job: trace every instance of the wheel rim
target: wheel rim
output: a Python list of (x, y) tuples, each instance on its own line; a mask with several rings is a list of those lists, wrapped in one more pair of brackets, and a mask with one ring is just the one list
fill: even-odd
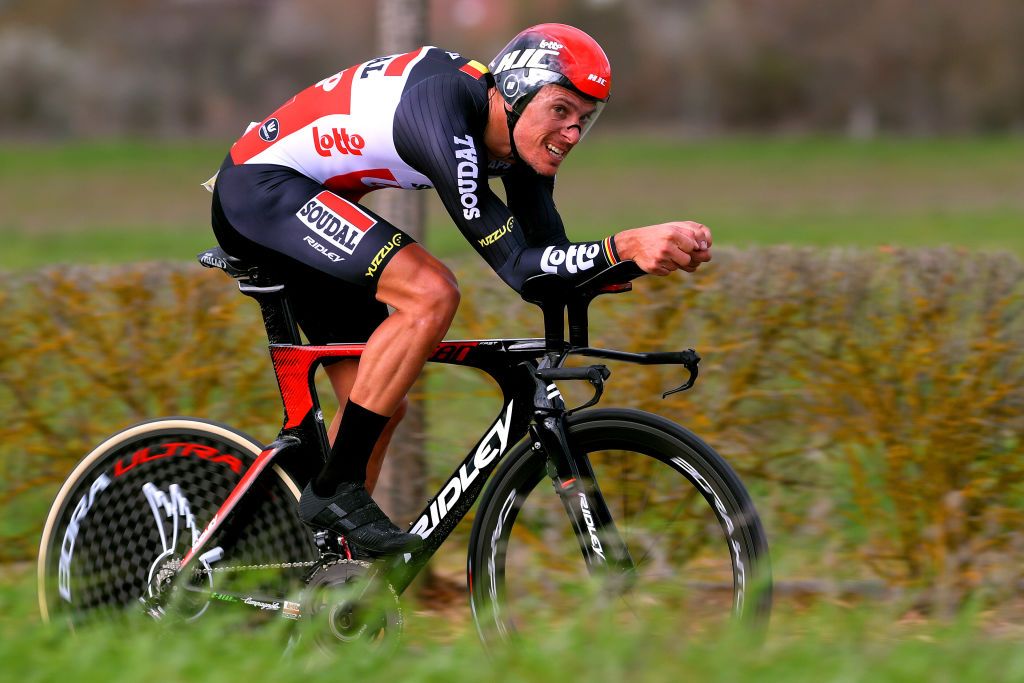
[[(680, 441), (665, 442), (666, 436), (657, 429), (627, 423), (629, 439), (610, 439), (608, 422), (602, 425), (584, 425), (573, 432), (573, 442), (588, 452), (603, 494), (638, 570), (631, 590), (610, 589), (607, 581), (587, 574), (578, 543), (560, 501), (545, 484), (543, 462), (536, 458), (515, 476), (517, 499), (492, 527), (505, 542), (491, 546), (491, 557), (478, 557), (478, 564), (489, 564), (495, 574), (492, 586), (483, 588), (491, 622), (500, 637), (517, 630), (535, 635), (558, 628), (561, 621), (593, 613), (595, 604), (619, 625), (645, 624), (657, 618), (681, 632), (695, 635), (723, 629), (738, 616), (755, 623), (767, 613), (771, 593), (754, 590), (756, 539), (750, 537), (761, 533), (749, 524), (752, 505), (744, 510), (711, 468), (703, 467), (701, 454)], [(641, 448), (617, 449), (640, 438)], [(673, 454), (684, 453), (683, 462), (672, 462)], [(730, 537), (724, 531), (727, 525), (734, 531)], [(597, 443), (611, 447), (599, 450)]]

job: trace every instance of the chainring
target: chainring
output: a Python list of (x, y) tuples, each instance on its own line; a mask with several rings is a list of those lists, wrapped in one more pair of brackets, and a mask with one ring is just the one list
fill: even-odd
[(398, 643), (404, 623), (398, 595), (392, 585), (378, 577), (369, 577), (371, 564), (361, 560), (336, 559), (325, 562), (310, 575), (302, 600), (304, 621), (312, 630), (313, 640), (322, 651), (333, 654), (340, 645), (358, 640), (384, 644)]

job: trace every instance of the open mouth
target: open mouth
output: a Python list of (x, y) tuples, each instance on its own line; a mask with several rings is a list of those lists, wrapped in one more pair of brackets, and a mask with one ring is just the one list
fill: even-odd
[(567, 150), (560, 148), (549, 143), (545, 145), (550, 156), (559, 161), (563, 160), (568, 152)]

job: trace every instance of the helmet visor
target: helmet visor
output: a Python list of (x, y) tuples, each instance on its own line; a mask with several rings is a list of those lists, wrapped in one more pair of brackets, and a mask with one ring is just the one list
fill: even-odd
[(561, 74), (545, 69), (528, 68), (508, 71), (498, 77), (497, 84), (506, 100), (516, 112), (522, 115), (530, 103), (534, 102), (544, 86), (555, 85), (572, 95), (559, 99), (556, 88), (540, 97), (545, 103), (563, 105), (560, 107), (544, 107), (544, 111), (536, 113), (550, 117), (552, 125), (570, 126), (575, 125), (579, 127), (581, 139), (586, 135), (604, 108), (605, 102), (595, 100), (578, 92)]

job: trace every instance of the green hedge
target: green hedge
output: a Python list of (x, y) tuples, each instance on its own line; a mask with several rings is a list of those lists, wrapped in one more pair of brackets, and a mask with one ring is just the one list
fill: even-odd
[[(661, 392), (682, 382), (679, 370), (616, 365), (603, 405), (626, 404), (661, 413), (696, 431), (730, 460), (748, 484), (767, 523), (781, 577), (882, 579), (892, 586), (926, 588), (944, 602), (1015, 589), (1024, 557), (1024, 267), (1014, 256), (943, 250), (831, 250), (766, 248), (722, 252), (696, 275), (641, 279), (631, 294), (598, 298), (592, 310), (592, 344), (638, 350), (696, 347), (703, 357), (701, 379), (691, 392), (662, 401)], [(58, 268), (6, 275), (0, 302), (0, 401), (7, 419), (0, 426), (0, 501), (7, 519), (1, 553), (5, 559), (29, 559), (33, 554), (46, 496), (94, 444), (129, 423), (162, 415), (189, 414), (224, 421), (269, 440), (280, 424), (281, 410), (257, 309), (221, 274), (185, 264), (158, 263), (123, 266)], [(456, 264), (464, 297), (451, 337), (540, 336), (540, 316), (475, 261)], [(466, 447), (476, 434), (454, 429), (443, 408), (431, 408), (433, 440)], [(439, 369), (426, 384), (429, 399), (493, 392), (446, 380)], [(439, 472), (451, 469), (451, 460), (435, 464)]]

